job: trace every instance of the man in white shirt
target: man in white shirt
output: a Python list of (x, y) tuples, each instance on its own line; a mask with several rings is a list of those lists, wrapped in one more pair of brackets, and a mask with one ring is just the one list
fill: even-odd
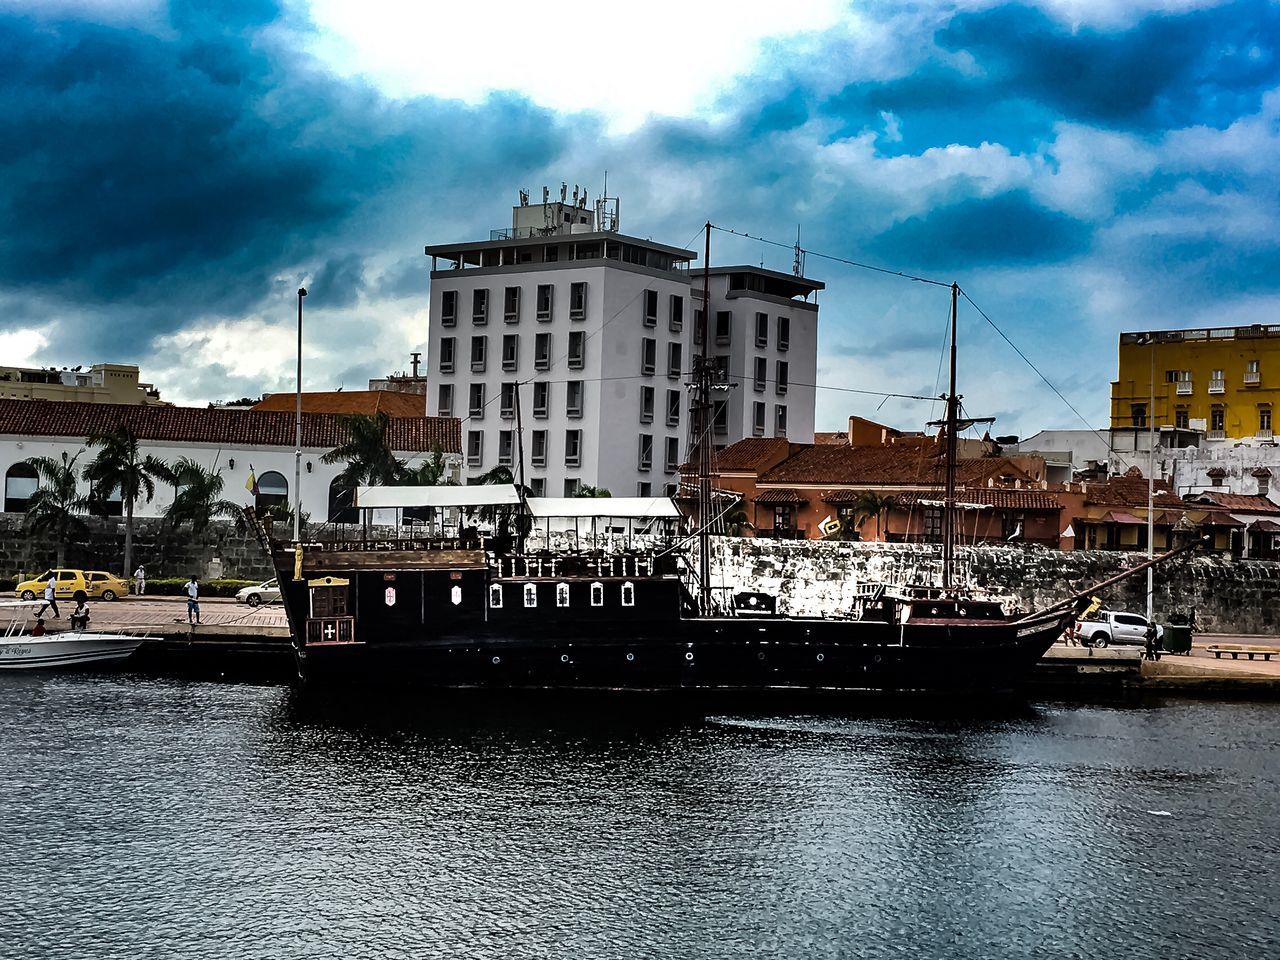
[(135, 587), (135, 595), (145, 595), (146, 577), (144, 565), (140, 564), (134, 573)]
[(44, 599), (44, 603), (40, 610), (37, 614), (37, 618), (42, 617), (45, 612), (48, 608), (52, 607), (54, 618), (60, 618), (60, 612), (56, 602), (55, 593), (55, 583), (57, 575), (56, 572), (51, 575), (46, 584), (43, 595)]
[(198, 584), (196, 576), (192, 575), (189, 582), (186, 585), (186, 591), (188, 598), (188, 611), (189, 623), (200, 624), (200, 614), (198, 600)]

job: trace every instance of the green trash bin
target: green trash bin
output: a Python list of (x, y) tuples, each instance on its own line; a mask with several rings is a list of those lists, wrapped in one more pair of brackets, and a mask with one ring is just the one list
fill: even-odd
[(1192, 647), (1192, 628), (1186, 624), (1176, 624), (1170, 623), (1165, 625), (1163, 637), (1163, 648), (1165, 653), (1189, 655)]

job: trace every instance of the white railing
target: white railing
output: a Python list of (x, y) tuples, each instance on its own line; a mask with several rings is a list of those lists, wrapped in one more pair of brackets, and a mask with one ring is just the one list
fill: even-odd
[(1206, 436), (1208, 440), (1224, 440), (1226, 437), (1225, 430), (1208, 430)]
[(1260, 439), (1273, 439), (1273, 433), (1272, 429), (1258, 429), (1255, 436)]
[(1208, 391), (1211, 394), (1221, 394), (1225, 393), (1225, 380), (1218, 379), (1220, 380), (1210, 380)]
[(1176, 385), (1176, 395), (1191, 395), (1193, 392), (1193, 383), (1190, 381), (1179, 381)]
[(1246, 384), (1260, 384), (1260, 371), (1246, 371), (1243, 376), (1243, 382)]

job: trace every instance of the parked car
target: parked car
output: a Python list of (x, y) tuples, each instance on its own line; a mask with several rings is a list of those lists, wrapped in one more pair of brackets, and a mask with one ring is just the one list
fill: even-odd
[(18, 597), (24, 600), (42, 599), (46, 585), (51, 578), (55, 579), (55, 598), (60, 600), (65, 599), (74, 599), (77, 593), (82, 593), (86, 596), (90, 595), (84, 571), (64, 568), (56, 568), (47, 571), (35, 578), (18, 583), (15, 592)]
[(237, 592), (236, 597), (237, 602), (246, 603), (253, 607), (257, 607), (263, 603), (275, 601), (280, 598), (280, 591), (277, 580), (273, 578), (263, 583), (253, 586), (243, 588)]
[(85, 574), (87, 582), (87, 593), (89, 597), (112, 601), (129, 594), (129, 581), (108, 572), (98, 571), (89, 571)]
[[(1144, 616), (1118, 611), (1101, 610), (1075, 623), (1075, 635), (1083, 644), (1101, 647), (1112, 645), (1145, 645), (1149, 622)], [(1157, 644), (1162, 643), (1164, 632), (1163, 627), (1156, 624)]]

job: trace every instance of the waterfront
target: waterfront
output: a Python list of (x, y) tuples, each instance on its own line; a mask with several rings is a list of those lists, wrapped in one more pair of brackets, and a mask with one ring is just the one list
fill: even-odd
[(598, 713), (431, 714), (418, 704), (363, 721), (355, 710), (316, 712), (286, 688), (175, 682), (121, 674), (0, 676), (0, 868), (6, 899), (0, 929), (7, 957), (660, 957), (1234, 957), (1263, 954), (1280, 935), (1271, 902), (1280, 879), (1280, 705), (1175, 701), (1131, 707), (1039, 704), (982, 717), (914, 719), (878, 711), (786, 717), (742, 713), (705, 718), (635, 718), (603, 724)]

